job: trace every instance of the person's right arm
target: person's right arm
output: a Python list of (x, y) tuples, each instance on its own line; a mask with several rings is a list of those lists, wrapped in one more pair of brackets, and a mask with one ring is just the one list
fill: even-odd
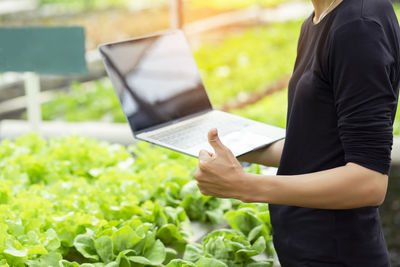
[(284, 143), (285, 139), (281, 139), (265, 147), (250, 152), (236, 158), (240, 161), (241, 161), (260, 164), (266, 166), (274, 167), (278, 167), (281, 157)]

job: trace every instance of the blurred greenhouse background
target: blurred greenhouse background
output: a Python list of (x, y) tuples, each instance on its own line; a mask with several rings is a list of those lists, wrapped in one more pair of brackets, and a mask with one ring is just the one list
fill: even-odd
[[(267, 204), (245, 204), (233, 199), (220, 199), (201, 195), (192, 177), (197, 163), (193, 158), (134, 140), (97, 51), (99, 44), (180, 28), (185, 32), (214, 108), (284, 128), (286, 123), (287, 87), (296, 57), (296, 47), (302, 21), (313, 12), (310, 0), (26, 0), (0, 0), (0, 27), (55, 26), (84, 26), (86, 38), (86, 59), (88, 70), (87, 75), (40, 75), (40, 96), (42, 119), (41, 135), (29, 134), (23, 73), (6, 72), (0, 74), (0, 173), (0, 266), (198, 266), (279, 266), (273, 248)], [(394, 162), (392, 167), (388, 195), (380, 210), (393, 267), (400, 267), (400, 157), (393, 155)], [(274, 173), (275, 169), (254, 165), (244, 165), (250, 173)], [(397, 113), (394, 130), (396, 136), (400, 135), (400, 114)], [(400, 151), (400, 142), (395, 141), (393, 152)], [(400, 5), (394, 3), (395, 10), (399, 15)], [(226, 241), (218, 244), (223, 237)]]

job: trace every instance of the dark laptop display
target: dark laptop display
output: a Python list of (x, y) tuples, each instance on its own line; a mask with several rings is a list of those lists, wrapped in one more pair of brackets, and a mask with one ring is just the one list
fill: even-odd
[(193, 114), (212, 109), (198, 70), (190, 49), (182, 32), (177, 31), (167, 34), (154, 36), (138, 40), (133, 40), (120, 43), (113, 43), (99, 47), (105, 64), (124, 113), (133, 131), (137, 133), (143, 130)]

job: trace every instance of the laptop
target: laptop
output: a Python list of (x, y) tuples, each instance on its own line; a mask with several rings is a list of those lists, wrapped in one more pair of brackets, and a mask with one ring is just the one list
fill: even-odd
[(236, 157), (267, 145), (285, 137), (285, 129), (269, 125), (221, 111), (213, 109), (201, 78), (200, 73), (184, 34), (180, 29), (168, 32), (111, 43), (98, 45), (99, 50), (108, 75), (112, 83), (122, 108), (135, 138), (145, 141), (195, 157), (198, 157), (200, 149), (205, 149), (211, 152), (213, 151), (207, 140), (208, 131), (212, 128), (217, 128), (222, 143), (231, 149)]

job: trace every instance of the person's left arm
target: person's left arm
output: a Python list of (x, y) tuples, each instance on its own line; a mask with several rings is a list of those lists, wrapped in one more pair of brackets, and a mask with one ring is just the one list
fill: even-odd
[(238, 161), (227, 147), (222, 144), (214, 128), (209, 133), (209, 142), (213, 146), (215, 153), (202, 150), (199, 156), (199, 164), (194, 176), (197, 180), (199, 188), (202, 194), (225, 198), (235, 198), (247, 202), (256, 202), (299, 206), (312, 208), (331, 209), (347, 209), (368, 206), (377, 206), (381, 204), (385, 197), (388, 180), (388, 176), (353, 163), (349, 163), (344, 166), (318, 172), (299, 175), (287, 176), (282, 175), (276, 176), (250, 174), (245, 172)]

